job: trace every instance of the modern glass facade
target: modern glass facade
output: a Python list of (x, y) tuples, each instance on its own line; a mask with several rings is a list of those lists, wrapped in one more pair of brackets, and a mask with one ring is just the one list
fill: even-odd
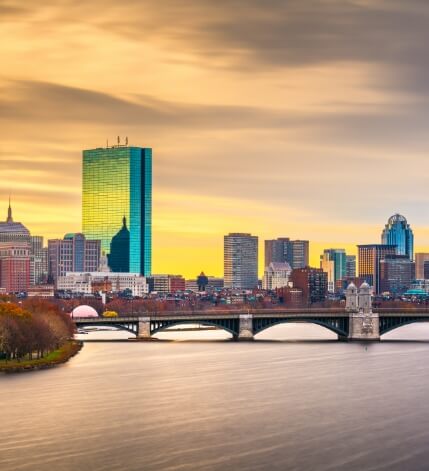
[(413, 233), (405, 217), (399, 214), (396, 214), (390, 217), (382, 233), (381, 240), (382, 244), (396, 245), (397, 255), (406, 255), (410, 260), (414, 260), (414, 238)]
[(344, 249), (325, 249), (323, 255), (321, 255), (321, 267), (328, 275), (328, 291), (335, 292), (336, 288), (336, 282), (345, 278), (346, 274), (347, 262), (346, 253)]
[(147, 276), (151, 274), (152, 241), (152, 149), (148, 148), (121, 146), (83, 150), (83, 201), (82, 222), (83, 232), (88, 239), (100, 239), (102, 250), (106, 255), (110, 254), (112, 238), (120, 232), (124, 225), (124, 217), (129, 231), (129, 248), (128, 259), (119, 265), (124, 268), (128, 265), (126, 272), (137, 273)]
[(359, 277), (363, 279), (374, 288), (376, 294), (380, 294), (380, 260), (384, 259), (388, 255), (395, 255), (397, 249), (395, 245), (373, 244), (367, 245), (358, 245), (358, 257)]

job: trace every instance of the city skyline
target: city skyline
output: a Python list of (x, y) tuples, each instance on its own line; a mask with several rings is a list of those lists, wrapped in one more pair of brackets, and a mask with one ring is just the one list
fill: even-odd
[[(424, 177), (427, 166), (427, 72), (422, 47), (428, 34), (421, 5), (417, 0), (403, 4), (382, 1), (338, 2), (236, 2), (234, 10), (207, 2), (185, 1), (180, 9), (168, 0), (164, 9), (154, 2), (92, 2), (88, 4), (48, 1), (38, 5), (9, 0), (1, 10), (0, 50), (7, 66), (0, 76), (0, 116), (3, 132), (0, 153), (0, 199), (5, 201), (11, 191), (16, 213), (35, 234), (43, 234), (46, 239), (63, 237), (66, 232), (80, 231), (81, 150), (116, 142), (117, 135), (128, 136), (130, 144), (154, 148), (153, 243), (154, 272), (176, 271), (185, 265), (191, 275), (203, 269), (214, 274), (222, 273), (222, 235), (235, 230), (257, 234), (261, 241), (281, 236), (312, 240), (311, 265), (315, 265), (325, 247), (341, 247), (353, 255), (356, 243), (369, 244), (379, 240), (379, 223), (395, 212), (406, 214), (413, 226), (417, 251), (429, 252), (429, 227), (424, 215), (427, 202)], [(172, 10), (176, 21), (169, 21)]]
[[(275, 260), (280, 256), (279, 250), (286, 250), (285, 248), (277, 247), (276, 251), (278, 252), (275, 257), (271, 246), (273, 243), (300, 244), (306, 244), (311, 254), (312, 241), (298, 240), (292, 241), (287, 237), (282, 236), (275, 239), (261, 240), (257, 234), (253, 238), (256, 240), (256, 248), (257, 270), (258, 278), (262, 279), (267, 267), (267, 256), (270, 261)], [(344, 265), (343, 270), (345, 275), (349, 270), (346, 259), (354, 259), (352, 264), (356, 267), (353, 269), (354, 275), (348, 274), (346, 276), (353, 278), (357, 275), (356, 264), (356, 260), (359, 262), (358, 256), (360, 247), (365, 246), (365, 244), (355, 244), (354, 246), (355, 250), (351, 250), (352, 254), (349, 251), (346, 255), (346, 249), (343, 247), (330, 248), (324, 247), (319, 255), (315, 257), (314, 264), (311, 256), (308, 265), (300, 264), (299, 267), (312, 267), (314, 268), (323, 267), (325, 272), (327, 272), (329, 277), (330, 269), (323, 261), (327, 253), (333, 252), (341, 252), (344, 256)], [(399, 218), (400, 222), (405, 222), (408, 231), (413, 232), (408, 223), (406, 218), (402, 215), (396, 213), (388, 218), (388, 225), (392, 219), (396, 220)], [(181, 267), (181, 270), (176, 272), (175, 274), (179, 274), (188, 279), (192, 279), (198, 276), (194, 273), (190, 272), (189, 273)], [(12, 216), (11, 201), (9, 196), (6, 223), (13, 221)], [(113, 237), (112, 242), (125, 228), (128, 233), (128, 230), (126, 224), (126, 218), (124, 215), (123, 220), (123, 228)], [(223, 259), (224, 271), (220, 274), (214, 274), (214, 276), (225, 276), (225, 246), (224, 244)], [(385, 233), (387, 225), (385, 227), (381, 232), (381, 237), (382, 245), (385, 238)], [(69, 233), (64, 235), (64, 239), (70, 238), (75, 233)], [(40, 239), (43, 241), (44, 236), (31, 236), (32, 239)], [(245, 236), (250, 234), (243, 233), (231, 234), (230, 232), (229, 236), (233, 235)], [(120, 269), (113, 270), (117, 272), (126, 272), (127, 270), (120, 268)], [(428, 254), (425, 253), (418, 253), (417, 251), (416, 255), (424, 256)], [(166, 273), (174, 274), (172, 270), (166, 270)], [(383, 246), (378, 243), (368, 245), (377, 246)], [(225, 245), (225, 240), (228, 236), (225, 233), (223, 237)], [(100, 255), (106, 253), (101, 248)], [(400, 247), (396, 253), (400, 253)], [(108, 253), (106, 257), (106, 261), (108, 258)], [(50, 239), (46, 239), (48, 243)], [(421, 270), (423, 270), (423, 266), (422, 264)], [(342, 279), (340, 275), (338, 279)], [(390, 246), (394, 247), (395, 245)]]

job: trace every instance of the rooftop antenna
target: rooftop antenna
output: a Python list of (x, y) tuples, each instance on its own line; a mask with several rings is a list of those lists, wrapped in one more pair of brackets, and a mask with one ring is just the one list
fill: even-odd
[(7, 221), (8, 223), (12, 223), (13, 221), (12, 214), (11, 201), (11, 197), (9, 193), (9, 201), (8, 214)]

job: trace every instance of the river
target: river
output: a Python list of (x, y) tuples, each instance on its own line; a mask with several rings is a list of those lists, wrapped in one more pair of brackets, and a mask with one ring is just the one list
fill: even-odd
[[(390, 332), (381, 343), (369, 344), (336, 342), (333, 333), (313, 325), (284, 325), (275, 327), (260, 334), (258, 342), (246, 343), (226, 341), (227, 334), (220, 331), (162, 333), (158, 337), (177, 341), (143, 342), (87, 342), (79, 354), (66, 364), (53, 369), (21, 374), (0, 376), (0, 470), (62, 471), (151, 470), (390, 470), (428, 470), (429, 463), (429, 324), (415, 324)], [(100, 332), (82, 336), (86, 339), (103, 337), (126, 338), (126, 333)]]

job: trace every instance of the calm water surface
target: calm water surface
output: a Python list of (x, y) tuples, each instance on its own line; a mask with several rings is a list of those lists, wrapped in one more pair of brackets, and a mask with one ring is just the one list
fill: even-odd
[[(370, 345), (336, 342), (331, 333), (317, 326), (283, 325), (266, 331), (259, 337), (261, 341), (248, 344), (224, 341), (224, 332), (160, 333), (161, 338), (190, 339), (217, 338), (219, 341), (131, 342), (87, 342), (82, 351), (66, 365), (50, 370), (10, 376), (0, 376), (0, 470), (56, 470), (295, 470), (429, 470), (429, 325), (410, 325), (391, 333), (388, 341)], [(83, 336), (94, 338), (104, 337), (124, 338), (128, 334), (103, 332)], [(271, 341), (306, 337), (306, 341)], [(393, 341), (396, 337), (415, 341)]]

